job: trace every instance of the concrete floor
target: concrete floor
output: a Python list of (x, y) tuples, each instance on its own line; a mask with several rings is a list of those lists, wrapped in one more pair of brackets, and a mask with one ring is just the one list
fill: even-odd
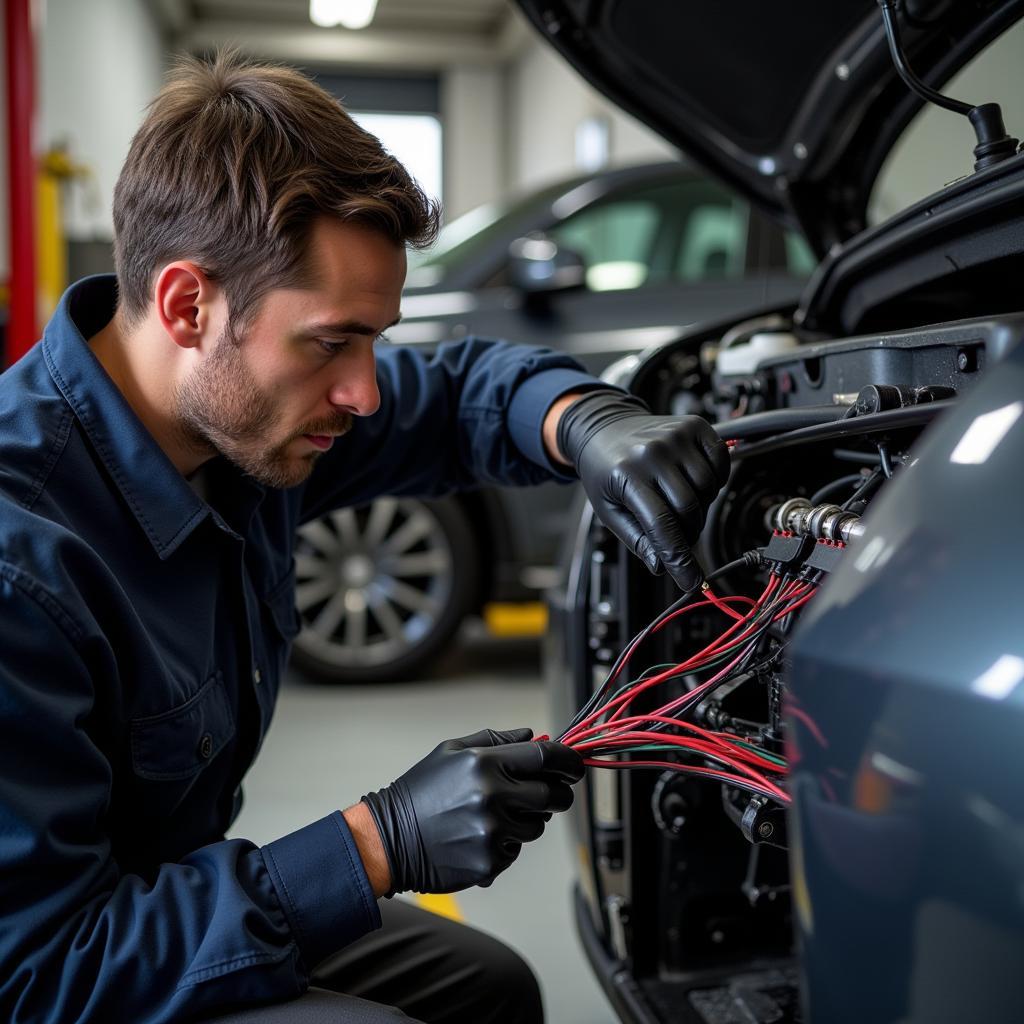
[[(495, 641), (470, 635), (439, 665), (433, 679), (368, 687), (323, 687), (292, 671), (283, 688), (274, 723), (245, 785), (246, 804), (231, 834), (264, 843), (358, 800), (363, 793), (393, 780), (442, 740), (489, 727), (502, 729), (529, 725), (537, 733), (551, 729), (547, 698), (541, 682), (538, 645), (531, 641)], [(616, 1019), (588, 967), (575, 933), (570, 900), (573, 854), (567, 821), (556, 816), (538, 842), (525, 846), (518, 860), (489, 889), (472, 889), (454, 897), (465, 921), (500, 937), (524, 956), (541, 980), (549, 1024), (612, 1024)]]

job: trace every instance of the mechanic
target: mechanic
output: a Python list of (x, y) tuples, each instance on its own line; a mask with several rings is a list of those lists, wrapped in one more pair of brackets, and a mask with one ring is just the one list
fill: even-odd
[(546, 350), (473, 339), (443, 346), (433, 357), (374, 341), (398, 319), (407, 245), (430, 243), (438, 213), (405, 171), (320, 88), (295, 71), (221, 54), (209, 61), (185, 60), (172, 73), (131, 144), (114, 198), (116, 275), (87, 278), (68, 289), (38, 346), (0, 378), (0, 1017), (11, 1024), (220, 1019), (246, 1021), (541, 1021), (539, 987), (525, 964), (497, 941), (388, 896), (401, 892), (442, 893), (490, 883), (570, 800), (584, 767), (577, 753), (522, 729), (482, 732), (440, 744), (391, 785), (261, 848), (224, 835), (241, 808), (241, 780), (264, 740), (296, 621), (292, 556), (298, 524), (384, 494), (435, 495), (484, 483), (523, 485), (579, 476), (599, 513), (654, 571), (668, 570), (683, 588), (701, 583), (689, 549), (728, 470), (725, 447), (700, 418), (651, 417), (642, 404), (586, 375), (570, 359)]

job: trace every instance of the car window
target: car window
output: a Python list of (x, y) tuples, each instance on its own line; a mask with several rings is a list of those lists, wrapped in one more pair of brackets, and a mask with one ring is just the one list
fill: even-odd
[(575, 250), (583, 257), (587, 270), (587, 285), (592, 290), (611, 290), (640, 287), (645, 281), (649, 267), (651, 247), (658, 220), (658, 206), (649, 200), (629, 198), (595, 205), (551, 230), (550, 234), (560, 247)]
[(594, 291), (633, 289), (673, 281), (695, 282), (709, 278), (738, 277), (744, 273), (748, 207), (716, 183), (699, 179), (685, 179), (621, 193), (593, 204), (548, 231), (559, 246), (577, 251), (586, 263), (588, 287)]
[(487, 204), (473, 209), (445, 226), (434, 245), (427, 252), (409, 252), (409, 270), (407, 284), (413, 287), (437, 285), (448, 272), (473, 261), (490, 248), (496, 239), (508, 234), (510, 224), (527, 224), (570, 188), (572, 183), (560, 182), (555, 185), (513, 200)]
[(712, 202), (694, 206), (687, 217), (679, 250), (676, 276), (682, 280), (694, 282), (707, 278), (742, 276), (745, 264), (745, 243), (747, 231), (747, 219), (742, 204), (735, 202)]
[(818, 261), (807, 242), (800, 236), (792, 232), (786, 232), (784, 237), (785, 261), (787, 271), (794, 276), (803, 277), (809, 276), (816, 266)]

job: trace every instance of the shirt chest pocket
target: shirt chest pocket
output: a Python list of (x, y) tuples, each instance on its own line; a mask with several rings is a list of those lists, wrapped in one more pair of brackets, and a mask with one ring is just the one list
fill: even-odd
[(235, 721), (221, 672), (215, 672), (196, 694), (184, 703), (159, 714), (133, 719), (131, 726), (131, 752), (134, 771), (142, 779), (165, 782), (187, 780), (196, 775), (219, 754), (235, 734)]

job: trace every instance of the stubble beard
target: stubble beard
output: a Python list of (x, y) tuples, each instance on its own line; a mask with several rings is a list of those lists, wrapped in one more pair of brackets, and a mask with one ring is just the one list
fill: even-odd
[(292, 435), (282, 443), (268, 447), (266, 439), (272, 435), (279, 418), (277, 403), (261, 388), (242, 356), (239, 342), (228, 327), (220, 337), (207, 360), (191, 372), (176, 390), (175, 403), (179, 432), (189, 449), (199, 454), (212, 456), (219, 453), (259, 483), (270, 488), (288, 488), (302, 483), (308, 478), (322, 452), (312, 451), (298, 455), (288, 453), (295, 440), (305, 434), (342, 434), (350, 429), (352, 421), (348, 414), (340, 412), (330, 420), (307, 425), (306, 429)]

